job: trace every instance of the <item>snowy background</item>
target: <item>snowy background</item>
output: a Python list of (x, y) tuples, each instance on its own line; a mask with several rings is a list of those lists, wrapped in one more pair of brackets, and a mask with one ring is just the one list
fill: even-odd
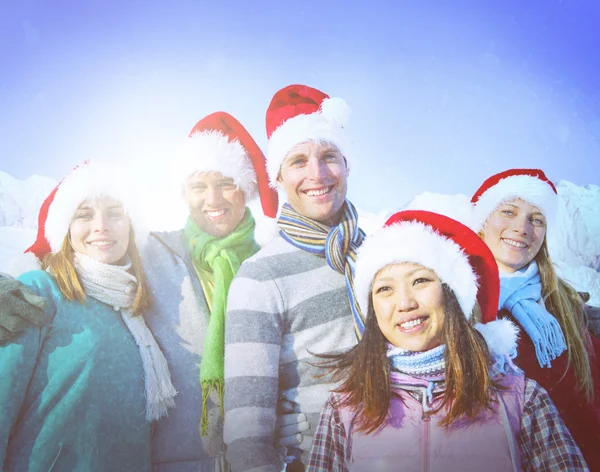
[[(578, 186), (566, 181), (560, 181), (557, 186), (560, 201), (557, 227), (549, 232), (549, 250), (560, 276), (568, 280), (576, 289), (591, 293), (590, 305), (600, 306), (600, 187), (594, 185)], [(52, 178), (34, 175), (24, 180), (19, 180), (0, 170), (0, 272), (10, 271), (11, 262), (36, 240), (37, 216), (42, 202), (58, 182)], [(186, 208), (174, 192), (166, 192), (146, 196), (145, 206), (152, 209), (152, 221), (149, 228), (156, 230), (176, 230), (182, 228), (186, 215)], [(469, 198), (464, 194), (447, 195), (432, 193), (421, 193), (402, 208), (426, 208), (438, 211), (460, 219), (464, 217), (463, 211)], [(381, 227), (389, 215), (400, 208), (393, 208), (376, 214), (359, 210), (360, 224), (367, 234)], [(252, 204), (254, 215), (262, 215), (257, 205)]]

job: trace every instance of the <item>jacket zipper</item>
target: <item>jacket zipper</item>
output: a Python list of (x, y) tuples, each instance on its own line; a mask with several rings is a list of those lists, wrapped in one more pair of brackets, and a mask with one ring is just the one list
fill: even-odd
[(431, 418), (423, 412), (422, 419), (423, 430), (422, 439), (422, 448), (421, 446), (422, 454), (422, 472), (429, 472), (429, 440), (430, 422)]

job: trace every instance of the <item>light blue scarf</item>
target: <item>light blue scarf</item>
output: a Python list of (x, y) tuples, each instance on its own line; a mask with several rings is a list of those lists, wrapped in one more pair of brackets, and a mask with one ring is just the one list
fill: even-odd
[(443, 390), (443, 382), (445, 378), (445, 345), (441, 345), (428, 351), (416, 352), (406, 350), (387, 343), (387, 357), (390, 364), (390, 380), (392, 388), (399, 388), (417, 393), (421, 398), (423, 408), (426, 413), (431, 410), (430, 405), (433, 401), (433, 393)]
[(556, 318), (537, 302), (542, 298), (542, 286), (538, 267), (536, 262), (532, 261), (528, 266), (511, 274), (500, 272), (500, 290), (499, 309), (505, 309), (509, 311), (530, 337), (535, 347), (537, 359), (541, 367), (551, 368), (551, 361), (560, 356), (567, 348), (565, 339), (561, 328)]

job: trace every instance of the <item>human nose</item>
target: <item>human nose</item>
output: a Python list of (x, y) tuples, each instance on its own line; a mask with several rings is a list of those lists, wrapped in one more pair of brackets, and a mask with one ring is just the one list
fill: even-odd
[(319, 159), (314, 158), (309, 160), (308, 165), (309, 178), (313, 180), (318, 181), (322, 179), (327, 172), (327, 168), (325, 163)]
[(101, 212), (99, 212), (94, 216), (93, 221), (93, 226), (92, 228), (94, 232), (104, 232), (108, 231), (108, 220), (107, 215)]
[(396, 298), (396, 311), (401, 312), (408, 312), (413, 310), (417, 308), (418, 306), (417, 302), (413, 294), (412, 290), (408, 287), (397, 287), (395, 296)]
[(206, 196), (206, 202), (208, 205), (213, 206), (219, 203), (221, 199), (222, 195), (220, 188), (219, 187), (210, 185), (212, 186), (208, 186)]
[(521, 216), (521, 215), (514, 219), (513, 231), (517, 233), (522, 235), (526, 235), (531, 232), (531, 223), (525, 215)]

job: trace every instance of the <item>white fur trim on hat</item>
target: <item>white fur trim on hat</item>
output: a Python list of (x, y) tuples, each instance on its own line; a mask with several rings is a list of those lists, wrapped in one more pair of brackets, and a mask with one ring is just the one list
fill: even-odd
[(86, 200), (102, 196), (109, 196), (121, 202), (130, 219), (137, 236), (141, 232), (143, 225), (135, 218), (140, 215), (132, 188), (133, 183), (125, 174), (123, 168), (104, 161), (92, 161), (76, 168), (61, 182), (49, 208), (45, 224), (45, 235), (53, 253), (59, 251), (68, 232), (74, 214), (79, 205)]
[(319, 111), (309, 114), (301, 114), (288, 119), (273, 131), (269, 140), (267, 161), (266, 165), (271, 188), (277, 188), (277, 178), (282, 164), (289, 151), (296, 145), (307, 141), (326, 142), (336, 146), (349, 164), (351, 160), (351, 151), (347, 136), (344, 128), (349, 121), (350, 109), (343, 99), (335, 97), (323, 100)]
[(439, 234), (429, 226), (419, 222), (413, 221), (397, 223), (383, 228), (368, 237), (358, 250), (355, 272), (354, 288), (361, 309), (366, 315), (373, 281), (377, 273), (387, 265), (407, 262), (419, 264), (434, 271), (443, 283), (447, 284), (454, 292), (465, 315), (468, 320), (475, 305), (478, 286), (477, 277), (467, 257), (461, 247), (453, 241)]
[(474, 231), (478, 232), (483, 229), (489, 217), (498, 207), (501, 203), (518, 198), (524, 200), (540, 209), (547, 221), (547, 228), (550, 228), (555, 220), (558, 207), (558, 197), (549, 184), (535, 177), (527, 175), (517, 175), (508, 177), (503, 179), (483, 193), (477, 202), (475, 202), (472, 215), (471, 226)]
[(219, 172), (225, 176), (233, 179), (235, 184), (243, 191), (247, 201), (254, 199), (257, 195), (257, 177), (250, 158), (241, 143), (236, 139), (232, 141), (217, 129), (195, 133), (184, 141), (180, 158), (176, 165), (180, 182), (185, 183), (188, 177), (194, 174), (205, 172)]
[(516, 353), (519, 329), (516, 325), (509, 320), (505, 319), (500, 319), (483, 324), (478, 322), (474, 326), (483, 336), (487, 344), (492, 357), (505, 356), (512, 358), (516, 357)]

